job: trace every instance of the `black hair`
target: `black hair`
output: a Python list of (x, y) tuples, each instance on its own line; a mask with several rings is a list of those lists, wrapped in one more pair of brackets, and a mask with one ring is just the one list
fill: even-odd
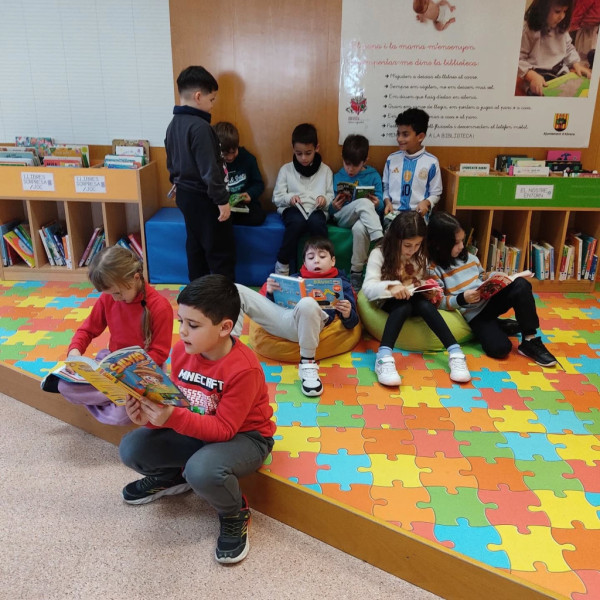
[(361, 162), (365, 162), (367, 160), (369, 151), (369, 141), (365, 136), (358, 134), (349, 134), (344, 141), (342, 149), (342, 157), (344, 161), (354, 166), (358, 166)]
[(435, 211), (431, 216), (428, 224), (427, 241), (427, 249), (430, 260), (444, 269), (446, 269), (460, 261), (463, 262), (467, 260), (468, 252), (465, 246), (457, 258), (451, 257), (451, 252), (456, 243), (456, 236), (459, 231), (464, 229), (456, 217), (445, 212), (439, 211)]
[(222, 152), (228, 152), (237, 150), (239, 146), (239, 130), (230, 122), (223, 121), (215, 124), (213, 127), (219, 139)]
[(305, 260), (307, 252), (312, 249), (317, 250), (324, 250), (328, 252), (333, 259), (335, 256), (335, 249), (333, 244), (330, 239), (322, 237), (311, 237), (305, 242), (302, 255)]
[(311, 144), (316, 147), (318, 143), (317, 131), (314, 125), (308, 123), (304, 123), (295, 127), (292, 134), (292, 145), (295, 145), (297, 143), (307, 144)]
[(428, 113), (421, 109), (417, 108), (410, 108), (398, 115), (395, 122), (396, 126), (409, 126), (418, 134), (422, 133), (426, 134), (428, 128), (429, 118)]
[(547, 19), (552, 7), (555, 6), (567, 7), (567, 11), (564, 19), (560, 22), (556, 28), (559, 33), (564, 33), (569, 30), (573, 11), (573, 0), (534, 0), (525, 13), (525, 20), (529, 28), (533, 31), (541, 31), (544, 36), (549, 32), (547, 24)]
[(177, 298), (177, 303), (197, 309), (215, 325), (226, 319), (230, 319), (235, 323), (239, 316), (241, 304), (238, 290), (234, 283), (225, 276), (218, 274), (210, 274), (196, 279), (187, 285), (179, 294)]
[(218, 83), (211, 73), (201, 66), (189, 66), (180, 73), (177, 79), (177, 85), (179, 94), (181, 95), (187, 92), (199, 90), (204, 94), (210, 94), (218, 90)]

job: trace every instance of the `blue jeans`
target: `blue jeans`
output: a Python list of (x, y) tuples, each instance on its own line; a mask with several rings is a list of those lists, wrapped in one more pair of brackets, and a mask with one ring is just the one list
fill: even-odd
[(195, 492), (213, 506), (220, 515), (227, 516), (237, 514), (242, 507), (242, 495), (239, 483), (239, 478), (250, 474), (260, 467), (271, 450), (273, 443), (273, 438), (265, 438), (259, 433), (254, 431), (239, 433), (230, 440), (223, 442), (208, 443), (196, 438), (182, 435), (169, 428), (155, 429), (142, 427), (128, 433), (122, 438), (119, 449), (121, 459), (125, 465), (146, 476), (153, 476), (168, 480), (175, 478), (183, 470), (183, 476)]

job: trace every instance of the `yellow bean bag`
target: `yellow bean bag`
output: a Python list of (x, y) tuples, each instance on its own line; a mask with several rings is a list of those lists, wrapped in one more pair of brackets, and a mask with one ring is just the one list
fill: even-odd
[[(433, 351), (444, 350), (442, 343), (421, 317), (410, 317), (403, 326), (394, 347), (409, 351)], [(357, 307), (362, 322), (366, 330), (376, 339), (380, 340), (389, 314), (373, 303), (369, 302), (361, 290), (358, 295)], [(459, 344), (465, 342), (473, 337), (472, 331), (460, 312), (440, 310), (440, 314)]]
[[(257, 353), (267, 358), (283, 362), (300, 362), (299, 344), (270, 334), (250, 319), (249, 330), (249, 346)], [(335, 319), (332, 323), (324, 328), (320, 335), (320, 339), (315, 358), (319, 360), (347, 352), (353, 349), (360, 339), (362, 334), (362, 328), (360, 323), (352, 329), (346, 329), (339, 319)]]

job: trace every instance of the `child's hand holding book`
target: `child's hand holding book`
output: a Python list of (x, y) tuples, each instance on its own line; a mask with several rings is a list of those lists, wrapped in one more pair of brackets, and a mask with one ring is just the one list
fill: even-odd
[(335, 305), (335, 310), (340, 313), (341, 317), (345, 319), (349, 318), (352, 310), (352, 306), (349, 300), (339, 300)]

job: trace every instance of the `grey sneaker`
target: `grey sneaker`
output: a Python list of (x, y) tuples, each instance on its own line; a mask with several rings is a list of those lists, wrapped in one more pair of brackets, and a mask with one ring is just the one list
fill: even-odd
[(350, 270), (350, 279), (351, 285), (355, 292), (358, 293), (362, 287), (363, 277), (362, 271), (360, 272)]
[(281, 263), (278, 261), (276, 261), (275, 268), (275, 274), (289, 276), (289, 264), (285, 264)]

